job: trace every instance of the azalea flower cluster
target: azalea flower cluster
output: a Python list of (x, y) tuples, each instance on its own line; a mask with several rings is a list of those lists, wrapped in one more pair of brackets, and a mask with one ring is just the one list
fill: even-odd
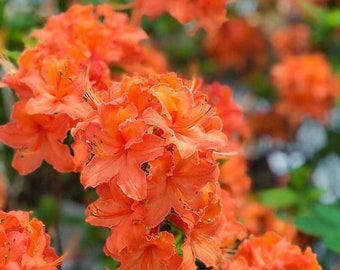
[[(44, 159), (59, 172), (78, 171), (84, 164), (87, 158), (82, 158), (83, 153), (77, 155), (77, 146), (73, 149), (76, 153), (71, 153), (69, 148), (64, 142), (67, 136), (67, 132), (78, 122), (86, 119), (93, 108), (91, 102), (84, 102), (84, 98), (88, 99), (88, 86), (85, 82), (85, 73), (93, 91), (107, 88), (111, 82), (111, 76), (116, 77), (120, 74), (111, 75), (109, 69), (119, 68), (128, 72), (138, 72), (143, 65), (145, 72), (156, 72), (158, 68), (162, 69), (166, 66), (148, 66), (145, 59), (147, 52), (141, 44), (141, 40), (147, 37), (144, 31), (129, 24), (127, 16), (123, 13), (114, 12), (109, 5), (100, 5), (96, 6), (75, 6), (69, 9), (66, 13), (51, 17), (44, 28), (33, 32), (32, 36), (41, 40), (35, 47), (26, 49), (22, 54), (18, 62), (18, 70), (5, 63), (8, 71), (2, 82), (12, 89), (19, 98), (12, 111), (12, 121), (4, 126), (0, 127), (0, 139), (4, 142), (17, 150), (12, 165), (22, 175), (30, 173), (40, 166)], [(57, 35), (61, 39), (54, 39)]]
[(36, 218), (30, 219), (28, 212), (20, 211), (11, 211), (7, 213), (3, 211), (0, 211), (0, 237), (1, 241), (0, 252), (0, 268), (6, 270), (18, 270), (22, 269), (33, 270), (43, 269), (54, 270), (58, 269), (57, 266), (61, 263), (65, 256), (58, 257), (54, 250), (50, 245), (50, 236), (46, 233), (44, 224)]
[(339, 80), (333, 72), (329, 63), (323, 54), (317, 53), (312, 54), (305, 54), (297, 56), (291, 56), (286, 58), (280, 63), (272, 67), (271, 74), (273, 83), (276, 88), (281, 99), (276, 106), (278, 113), (288, 118), (289, 122), (294, 126), (300, 123), (305, 116), (310, 116), (322, 122), (327, 122), (329, 111), (335, 106), (335, 100), (339, 95), (340, 91), (339, 84)]
[[(240, 240), (247, 238), (247, 230), (236, 219), (232, 195), (243, 194), (250, 188), (250, 179), (245, 175), (246, 165), (242, 158), (237, 162), (225, 162), (230, 168), (220, 175), (219, 162), (240, 149), (240, 140), (247, 135), (247, 129), (239, 118), (242, 113), (231, 99), (231, 90), (218, 84), (205, 86), (201, 79), (188, 80), (174, 73), (161, 71), (167, 69), (163, 61), (149, 61), (150, 53), (140, 41), (147, 38), (145, 32), (129, 23), (128, 18), (124, 13), (115, 12), (109, 5), (87, 6), (75, 5), (65, 13), (50, 18), (44, 28), (33, 32), (32, 36), (38, 39), (36, 46), (25, 50), (20, 57), (17, 68), (2, 60), (8, 71), (2, 82), (13, 90), (18, 98), (13, 110), (10, 122), (0, 127), (0, 141), (16, 149), (12, 165), (21, 175), (32, 173), (44, 160), (60, 172), (80, 172), (80, 180), (84, 188), (94, 187), (99, 197), (86, 210), (87, 220), (90, 224), (109, 228), (111, 233), (104, 247), (104, 253), (120, 262), (120, 269), (195, 269), (197, 259), (212, 268), (241, 269), (238, 265), (259, 266), (245, 251), (250, 246), (261, 249), (262, 241), (247, 240), (241, 244), (233, 262), (233, 256)], [(292, 247), (295, 257), (304, 261), (305, 269), (320, 269), (309, 250), (304, 254)], [(233, 183), (238, 176), (227, 176), (235, 166), (241, 167), (242, 183), (239, 187)], [(278, 241), (269, 241), (273, 247), (273, 260), (277, 260), (276, 249), (282, 239), (275, 235), (270, 235)], [(208, 102), (208, 95), (213, 103), (218, 97), (227, 108), (219, 106), (217, 110)], [(277, 256), (280, 261), (291, 260), (290, 254)], [(267, 256), (267, 252), (259, 253), (257, 260)], [(208, 1), (198, 1), (203, 10)], [(60, 261), (53, 257), (49, 262), (54, 263)], [(116, 69), (122, 70), (124, 74), (116, 73)], [(216, 9), (221, 4), (216, 0)]]
[(193, 32), (200, 28), (202, 28), (210, 34), (215, 33), (222, 24), (227, 20), (226, 15), (226, 6), (231, 0), (217, 0), (213, 1), (205, 0), (197, 0), (193, 1), (189, 0), (184, 0), (166, 1), (160, 2), (156, 0), (135, 0), (131, 5), (133, 9), (132, 18), (133, 22), (139, 22), (144, 14), (145, 15), (151, 18), (156, 18), (164, 13), (168, 13), (182, 24), (186, 24), (195, 22), (195, 26), (190, 30)]
[(310, 248), (307, 248), (305, 252), (302, 252), (300, 248), (291, 244), (285, 239), (271, 232), (267, 232), (263, 237), (256, 237), (252, 236), (241, 245), (234, 257), (233, 261), (226, 263), (229, 264), (226, 268), (230, 270), (249, 269), (255, 270), (268, 269), (304, 269), (308, 270), (317, 269), (321, 269), (317, 262), (315, 254), (312, 253)]
[(234, 71), (241, 72), (246, 70), (250, 67), (254, 67), (257, 69), (263, 69), (268, 61), (267, 47), (266, 43), (265, 36), (260, 30), (260, 28), (252, 25), (244, 18), (238, 17), (232, 17), (227, 21), (220, 25), (220, 26), (214, 34), (207, 36), (204, 41), (204, 48), (206, 56), (213, 61), (216, 66), (218, 71), (225, 70), (229, 68), (233, 69)]

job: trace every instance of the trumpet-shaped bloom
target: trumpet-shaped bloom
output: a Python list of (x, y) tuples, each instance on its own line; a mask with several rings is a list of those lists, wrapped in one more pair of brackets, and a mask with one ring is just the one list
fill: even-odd
[(159, 224), (170, 212), (172, 208), (178, 213), (183, 213), (187, 211), (198, 211), (205, 206), (199, 190), (209, 182), (214, 182), (217, 180), (218, 172), (217, 164), (210, 162), (203, 158), (197, 159), (195, 156), (187, 159), (181, 159), (177, 153), (171, 154), (167, 152), (162, 157), (150, 162), (150, 175), (148, 181), (148, 186), (147, 197), (145, 203), (146, 216), (145, 221), (148, 226), (153, 227)]
[(217, 151), (227, 145), (227, 138), (221, 131), (221, 124), (220, 119), (216, 117), (215, 111), (207, 101), (205, 96), (201, 91), (201, 87), (200, 82), (184, 80), (170, 73), (158, 76), (158, 82), (154, 83), (151, 88), (153, 97), (156, 97), (161, 106), (145, 109), (142, 116), (145, 122), (162, 130), (162, 137), (166, 138), (167, 144), (174, 144), (177, 148), (182, 158), (187, 158), (197, 152), (204, 152), (208, 150), (213, 150)]
[(138, 250), (133, 250), (133, 252), (129, 252), (129, 250), (125, 250), (120, 257), (121, 263), (119, 270), (146, 270), (150, 269), (161, 270), (166, 269), (173, 270), (178, 269), (179, 264), (181, 260), (176, 252), (174, 243), (175, 239), (171, 233), (165, 232), (161, 232), (158, 236), (154, 235), (150, 235), (144, 238), (144, 240), (140, 242)]
[(89, 205), (86, 212), (87, 216), (87, 222), (93, 225), (107, 227), (111, 229), (111, 237), (108, 238), (106, 242), (105, 249), (106, 254), (118, 259), (123, 249), (127, 248), (130, 250), (137, 247), (140, 241), (146, 236), (147, 232), (146, 227), (144, 224), (144, 218), (146, 214), (145, 210), (141, 202), (136, 201), (126, 196), (113, 180), (109, 183), (104, 183), (96, 187), (99, 197), (96, 201)]
[(12, 165), (20, 174), (24, 175), (32, 172), (40, 166), (43, 160), (47, 161), (50, 164), (58, 171), (63, 172), (72, 171), (74, 168), (74, 160), (67, 145), (62, 143), (67, 135), (66, 131), (70, 128), (72, 120), (65, 114), (56, 115), (34, 114), (28, 114), (25, 107), (26, 103), (22, 101), (18, 101), (13, 108), (12, 117), (12, 121), (0, 127), (0, 140), (4, 143), (16, 149)]
[(230, 197), (226, 196), (221, 197), (219, 186), (215, 183), (208, 183), (200, 192), (205, 202), (205, 206), (197, 212), (191, 211), (182, 212), (179, 216), (171, 216), (169, 219), (173, 220), (176, 224), (182, 228), (185, 233), (185, 240), (182, 246), (183, 254), (183, 260), (179, 269), (193, 269), (195, 264), (195, 260), (198, 259), (206, 265), (215, 268), (219, 267), (223, 260), (226, 251), (235, 247), (236, 241), (240, 240), (246, 236), (246, 228), (236, 221), (233, 209), (233, 204)]
[(115, 177), (117, 183), (124, 193), (130, 197), (137, 200), (143, 200), (146, 196), (146, 175), (141, 167), (143, 163), (150, 161), (162, 155), (164, 147), (164, 140), (155, 135), (147, 133), (148, 127), (141, 119), (136, 119), (136, 111), (134, 107), (130, 105), (120, 105), (102, 104), (99, 109), (99, 122), (90, 122), (83, 130), (75, 131), (75, 136), (77, 136), (77, 132), (84, 133), (83, 142), (88, 144), (90, 152), (94, 155), (91, 160), (83, 170), (81, 176), (81, 181), (84, 187), (92, 186), (94, 187), (102, 183), (108, 182)]
[(76, 73), (75, 66), (71, 62), (64, 59), (50, 58), (44, 60), (40, 71), (34, 70), (28, 73), (25, 77), (21, 79), (24, 84), (31, 88), (35, 96), (29, 99), (26, 105), (26, 110), (31, 114), (56, 114), (63, 113), (68, 115), (73, 119), (84, 119), (92, 108), (85, 102), (84, 102), (82, 93), (78, 90), (72, 82), (72, 77), (75, 77)]
[(0, 252), (0, 268), (6, 270), (36, 270), (41, 269), (52, 270), (56, 270), (58, 265), (62, 262), (63, 257), (58, 257), (52, 247), (50, 247), (50, 236), (45, 232), (45, 228), (42, 222), (35, 218), (31, 219), (30, 220), (28, 212), (16, 211), (7, 212), (0, 211), (0, 239), (1, 243)]

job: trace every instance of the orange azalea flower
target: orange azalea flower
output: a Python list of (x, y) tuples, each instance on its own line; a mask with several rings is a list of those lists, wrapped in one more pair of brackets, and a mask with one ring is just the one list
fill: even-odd
[(303, 116), (308, 115), (322, 121), (326, 120), (328, 111), (333, 107), (335, 99), (339, 94), (339, 80), (333, 73), (330, 65), (325, 57), (321, 54), (310, 54), (294, 57), (288, 57), (281, 63), (274, 66), (271, 71), (272, 80), (282, 100), (277, 104), (277, 109), (281, 114), (291, 116), (291, 123), (299, 122)]
[(242, 156), (239, 155), (234, 157), (229, 158), (220, 168), (220, 172), (219, 181), (222, 187), (230, 192), (233, 197), (244, 196), (249, 192), (251, 185), (251, 180), (247, 173), (247, 168), (246, 159)]
[(222, 85), (217, 82), (215, 82), (209, 85), (204, 85), (203, 90), (207, 93), (210, 103), (216, 107), (216, 114), (222, 119), (223, 127), (223, 132), (227, 135), (230, 140), (235, 140), (245, 137), (245, 138), (249, 136), (249, 131), (245, 121), (243, 118), (243, 111), (234, 101), (232, 93), (232, 89), (228, 86)]
[[(71, 56), (73, 60), (77, 63), (97, 57), (106, 65), (113, 67), (123, 68), (124, 70), (132, 73), (141, 70), (141, 68), (147, 61), (150, 72), (160, 69), (163, 64), (156, 62), (154, 68), (152, 62), (146, 59), (149, 53), (148, 49), (144, 49), (141, 41), (147, 39), (147, 35), (142, 29), (129, 24), (128, 17), (125, 13), (115, 12), (111, 6), (107, 4), (96, 5), (98, 6), (89, 5), (85, 6), (77, 5), (73, 5), (64, 13), (50, 17), (43, 29), (33, 31), (31, 36), (39, 39), (39, 41), (50, 54)], [(58, 39), (54, 38), (58, 35)]]
[(32, 90), (34, 97), (29, 99), (26, 105), (26, 110), (31, 114), (39, 114), (37, 113), (53, 115), (62, 113), (66, 114), (75, 120), (78, 119), (84, 119), (92, 108), (83, 100), (83, 95), (75, 87), (70, 78), (74, 77), (76, 73), (75, 68), (71, 63), (71, 62), (64, 59), (48, 58), (43, 61), (40, 74), (34, 70), (26, 74), (21, 80), (25, 85), (29, 86)]
[(251, 236), (249, 240), (242, 242), (237, 251), (234, 257), (230, 263), (227, 263), (223, 269), (234, 270), (248, 269), (257, 270), (267, 269), (274, 270), (284, 269), (291, 270), (322, 270), (316, 259), (316, 255), (308, 247), (304, 253), (298, 246), (290, 244), (287, 240), (272, 232), (267, 232), (263, 237), (257, 237)]
[(127, 249), (122, 252), (121, 258), (121, 264), (118, 270), (147, 270), (151, 269), (160, 270), (166, 269), (173, 270), (177, 270), (181, 260), (177, 254), (174, 245), (175, 239), (171, 233), (165, 232), (160, 232), (159, 235), (152, 235), (145, 237), (143, 241), (140, 242), (138, 249), (132, 251), (132, 252)]
[(186, 211), (182, 211), (179, 215), (172, 214), (168, 216), (168, 220), (174, 223), (184, 231), (185, 235), (185, 239), (182, 246), (183, 254), (183, 260), (179, 269), (195, 269), (195, 259), (202, 261), (207, 266), (218, 267), (221, 263), (226, 251), (234, 248), (237, 239), (242, 239), (247, 235), (244, 227), (236, 221), (233, 209), (233, 204), (230, 197), (224, 196), (223, 201), (220, 201), (220, 191), (217, 183), (209, 182), (197, 193), (203, 198), (204, 204), (199, 208), (193, 209), (187, 208)]
[(234, 250), (238, 242), (246, 238), (249, 233), (248, 228), (244, 224), (240, 222), (236, 214), (235, 204), (235, 200), (229, 192), (225, 189), (221, 189), (219, 197), (222, 205), (223, 205), (221, 219), (225, 219), (223, 229), (219, 234), (219, 238), (221, 242), (221, 247), (224, 253), (224, 259), (229, 258), (230, 251)]
[(157, 50), (154, 46), (147, 44), (146, 43), (143, 47), (143, 55), (140, 62), (135, 61), (131, 63), (126, 67), (126, 71), (132, 74), (135, 73), (141, 74), (152, 75), (168, 72), (169, 71), (168, 62), (166, 56), (161, 52)]
[(205, 96), (201, 91), (201, 87), (200, 82), (185, 80), (172, 73), (159, 75), (156, 82), (149, 86), (152, 90), (152, 94), (158, 101), (160, 105), (145, 109), (141, 117), (145, 122), (162, 130), (162, 137), (166, 138), (167, 144), (174, 144), (177, 148), (182, 158), (187, 158), (197, 152), (203, 152), (209, 150), (220, 151), (227, 143), (227, 139), (221, 131), (221, 120), (216, 116), (215, 111), (207, 101)]
[(91, 153), (95, 155), (82, 173), (81, 180), (84, 186), (95, 186), (117, 176), (117, 183), (127, 195), (138, 200), (143, 200), (146, 195), (146, 174), (141, 168), (142, 163), (150, 161), (163, 154), (165, 146), (174, 144), (178, 150), (182, 158), (187, 158), (198, 152), (217, 151), (226, 145), (226, 136), (220, 131), (221, 126), (220, 122), (211, 106), (207, 102), (198, 85), (191, 81), (182, 79), (172, 73), (145, 78), (137, 76), (133, 77), (125, 77), (120, 84), (115, 84), (109, 89), (105, 98), (98, 105), (99, 117), (79, 125), (73, 132), (77, 141), (80, 139), (89, 145)]
[[(59, 53), (72, 56), (75, 59), (89, 59), (93, 53), (98, 54), (101, 59), (107, 63), (116, 63), (120, 61), (125, 57), (129, 58), (128, 53), (137, 53), (140, 48), (139, 42), (147, 37), (143, 30), (128, 25), (128, 19), (125, 13), (115, 13), (110, 5), (99, 5), (95, 7), (92, 5), (83, 6), (79, 5), (74, 5), (66, 12), (55, 16), (51, 16), (43, 28), (33, 31), (31, 36), (39, 39), (53, 53)], [(60, 37), (55, 40), (55, 36)]]
[(26, 103), (22, 101), (18, 101), (13, 108), (12, 116), (12, 121), (0, 127), (0, 140), (4, 143), (16, 149), (12, 165), (20, 174), (24, 175), (32, 172), (40, 166), (44, 159), (58, 171), (63, 172), (72, 171), (74, 168), (73, 158), (67, 145), (62, 144), (67, 135), (66, 131), (70, 129), (72, 120), (65, 114), (55, 115), (33, 114), (28, 114), (26, 110)]
[(155, 135), (147, 133), (149, 126), (140, 119), (136, 119), (137, 115), (136, 109), (131, 105), (119, 104), (121, 105), (105, 104), (100, 104), (98, 111), (98, 121), (83, 125), (75, 129), (73, 133), (76, 139), (81, 137), (84, 143), (89, 145), (89, 150), (94, 156), (83, 170), (81, 176), (81, 182), (85, 188), (89, 186), (95, 187), (102, 183), (108, 182), (112, 179), (116, 179), (119, 186), (127, 196), (137, 200), (143, 200), (146, 196), (146, 175), (141, 167), (143, 163), (150, 161), (163, 154), (164, 148), (164, 140)]
[(97, 186), (96, 190), (99, 196), (99, 198), (93, 203), (89, 205), (86, 212), (87, 216), (86, 221), (93, 225), (107, 227), (111, 229), (111, 236), (107, 239), (104, 250), (106, 254), (111, 256), (118, 260), (119, 260), (121, 251), (128, 247), (128, 250), (135, 249), (143, 239), (144, 239), (148, 232), (144, 223), (144, 218), (146, 214), (152, 214), (150, 213), (146, 213), (141, 203), (126, 196), (113, 180), (109, 183), (104, 183)]
[(227, 22), (223, 23), (215, 35), (208, 36), (204, 42), (207, 56), (215, 61), (218, 67), (223, 69), (230, 68), (239, 71), (245, 70), (250, 65), (258, 69), (264, 67), (267, 61), (267, 55), (265, 38), (260, 29), (250, 25), (244, 18), (230, 18)]
[(151, 162), (149, 172), (147, 197), (144, 204), (146, 213), (145, 218), (145, 222), (149, 227), (153, 227), (159, 224), (169, 213), (172, 208), (179, 214), (184, 213), (189, 210), (198, 211), (205, 206), (202, 196), (198, 191), (209, 182), (215, 182), (217, 178), (218, 172), (217, 164), (208, 160), (204, 157), (191, 157), (187, 159), (182, 159), (174, 149), (173, 155), (168, 151), (161, 157)]
[(89, 205), (86, 211), (87, 217), (86, 221), (96, 226), (101, 226), (110, 228), (119, 225), (121, 221), (133, 213), (135, 216), (135, 220), (143, 221), (145, 215), (144, 210), (140, 208), (142, 206), (139, 202), (127, 197), (115, 183), (112, 181), (110, 182), (101, 184), (97, 186), (96, 191), (99, 197), (95, 202)]
[[(203, 262), (206, 266), (210, 266), (215, 268), (222, 262), (222, 253), (218, 239), (216, 235), (223, 227), (222, 219), (218, 218), (220, 215), (213, 215), (200, 219), (196, 214), (195, 216), (191, 211), (180, 217), (171, 216), (171, 221), (180, 226), (184, 230), (186, 239), (181, 247), (183, 252), (183, 259), (179, 268), (180, 269), (195, 269), (195, 260), (198, 259)], [(220, 204), (214, 204), (209, 207), (216, 208), (212, 211), (219, 213)]]
[(7, 72), (2, 79), (3, 84), (7, 86), (12, 89), (19, 98), (23, 100), (27, 100), (33, 96), (32, 89), (21, 81), (21, 78), (25, 76), (34, 66), (34, 62), (35, 50), (31, 49), (26, 49), (20, 56), (18, 60), (18, 64), (19, 68), (18, 70), (8, 61), (2, 61), (1, 64), (5, 67)]
[(7, 212), (0, 211), (0, 238), (2, 244), (0, 248), (0, 268), (6, 270), (18, 269), (33, 270), (44, 269), (53, 270), (57, 270), (57, 265), (59, 265), (63, 259), (63, 257), (58, 257), (52, 247), (50, 247), (50, 239), (49, 235), (45, 233), (45, 228), (42, 222), (35, 218), (29, 219), (29, 212), (15, 211)]
[(138, 23), (141, 19), (142, 15), (146, 15), (152, 18), (158, 17), (164, 13), (167, 12), (181, 23), (185, 24), (196, 20), (196, 27), (192, 30), (193, 32), (201, 27), (209, 33), (214, 33), (222, 23), (226, 21), (226, 5), (230, 0), (197, 0), (193, 1), (187, 0), (180, 0), (159, 2), (154, 0), (134, 0), (133, 20)]
[(275, 51), (276, 55), (282, 59), (289, 56), (301, 54), (308, 53), (309, 49), (309, 41), (310, 31), (309, 27), (305, 24), (301, 23), (297, 23), (290, 26), (280, 28), (275, 31), (270, 38), (271, 44)]
[(29, 106), (31, 111), (42, 113), (52, 114), (61, 110), (68, 114), (74, 119), (86, 117), (90, 107), (83, 99), (88, 99), (88, 88), (96, 89), (107, 89), (111, 82), (108, 66), (99, 58), (98, 54), (94, 53), (87, 58), (83, 59), (78, 59), (75, 57), (65, 56), (65, 53), (60, 51), (52, 52), (50, 47), (46, 44), (39, 43), (35, 47), (27, 49), (22, 53), (18, 61), (18, 69), (10, 68), (3, 78), (3, 83), (13, 90), (20, 99), (25, 100), (30, 99)]
[(267, 231), (273, 231), (284, 237), (291, 242), (297, 242), (297, 233), (298, 233), (297, 229), (290, 220), (283, 220), (276, 216), (275, 210), (260, 203), (250, 196), (246, 196), (244, 197), (238, 197), (235, 201), (235, 211), (239, 220), (241, 221), (251, 234), (258, 236), (263, 234)]

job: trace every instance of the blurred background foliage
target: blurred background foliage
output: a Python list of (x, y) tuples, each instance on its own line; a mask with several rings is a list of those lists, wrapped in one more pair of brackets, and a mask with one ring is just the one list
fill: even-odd
[[(325, 269), (339, 269), (340, 233), (340, 99), (335, 100), (337, 105), (329, 111), (329, 120), (326, 124), (307, 116), (299, 125), (292, 126), (284, 119), (276, 118), (272, 112), (273, 104), (280, 99), (272, 81), (270, 73), (272, 67), (281, 60), (276, 52), (271, 39), (278, 28), (299, 23), (305, 25), (310, 33), (307, 46), (311, 52), (321, 52), (330, 62), (333, 71), (339, 78), (340, 70), (340, 1), (303, 1), (299, 7), (294, 6), (294, 1), (282, 0), (237, 0), (230, 2), (227, 7), (230, 29), (226, 30), (225, 39), (213, 47), (213, 42), (202, 29), (193, 34), (187, 35), (192, 25), (182, 25), (169, 15), (165, 14), (154, 20), (144, 17), (141, 25), (149, 35), (153, 42), (167, 57), (171, 69), (188, 77), (199, 75), (207, 82), (219, 81), (232, 87), (235, 100), (245, 113), (245, 119), (251, 130), (251, 136), (244, 144), (244, 153), (248, 163), (248, 173), (252, 181), (252, 199), (266, 207), (278, 218), (295, 225), (298, 231), (293, 240), (302, 246), (311, 245)], [(104, 269), (105, 265), (114, 270), (118, 264), (103, 255), (102, 246), (109, 232), (101, 228), (93, 227), (84, 222), (86, 205), (97, 197), (93, 189), (83, 190), (77, 174), (59, 174), (45, 164), (37, 171), (25, 177), (20, 176), (11, 168), (12, 150), (1, 144), (0, 159), (0, 170), (7, 187), (7, 200), (3, 204), (6, 210), (19, 209), (28, 210), (33, 208), (33, 215), (37, 216), (46, 224), (58, 251), (66, 250), (72, 241), (76, 241), (78, 248), (63, 265), (63, 269)], [(86, 0), (80, 1), (54, 0), (0, 0), (0, 50), (15, 64), (21, 51), (35, 42), (28, 36), (32, 29), (42, 27), (48, 16), (62, 12), (75, 3), (87, 4), (110, 3), (116, 5), (128, 2), (123, 0), (115, 1)], [(2, 125), (9, 120), (11, 107), (16, 97), (7, 89), (2, 89), (0, 97), (0, 121)], [(257, 220), (266, 229), (265, 215), (258, 215)]]

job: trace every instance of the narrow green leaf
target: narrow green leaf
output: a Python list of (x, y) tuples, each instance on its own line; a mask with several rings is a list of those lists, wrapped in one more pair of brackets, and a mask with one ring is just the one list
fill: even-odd
[(334, 230), (334, 226), (333, 226), (327, 222), (323, 221), (319, 218), (315, 216), (300, 216), (295, 219), (294, 224), (303, 232), (312, 235), (321, 237), (325, 235), (330, 231)]
[(322, 239), (323, 244), (329, 249), (336, 252), (340, 253), (340, 234), (339, 232), (335, 234), (333, 233), (329, 234), (325, 237)]
[(314, 207), (315, 214), (320, 218), (320, 219), (330, 223), (331, 224), (340, 229), (340, 208), (333, 205), (318, 205)]
[(259, 198), (260, 202), (266, 205), (275, 207), (280, 208), (288, 207), (291, 206), (299, 201), (299, 197), (297, 193), (291, 189), (286, 187), (282, 188), (278, 188), (268, 189), (263, 191), (259, 193)]

